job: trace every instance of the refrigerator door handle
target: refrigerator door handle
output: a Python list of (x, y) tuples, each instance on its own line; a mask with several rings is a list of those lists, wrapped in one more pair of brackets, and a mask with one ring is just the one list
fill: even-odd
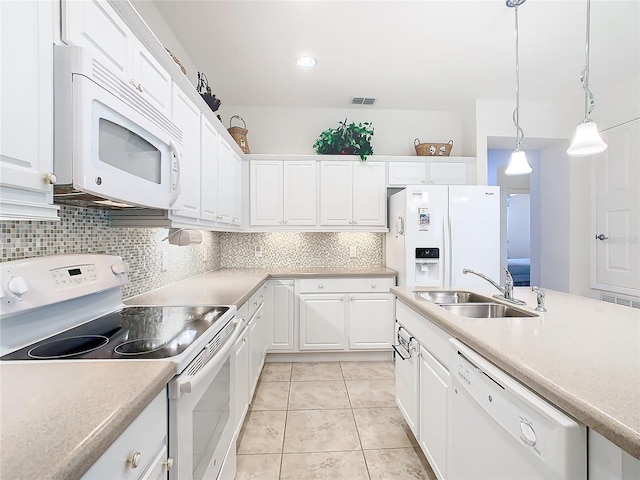
[(448, 288), (452, 287), (452, 280), (453, 276), (452, 267), (452, 259), (453, 255), (452, 248), (453, 243), (451, 239), (451, 215), (449, 214), (447, 218), (446, 222), (443, 222), (444, 252), (443, 264), (444, 270), (444, 287)]
[(400, 235), (404, 235), (405, 231), (404, 218), (401, 214), (398, 218), (398, 234)]

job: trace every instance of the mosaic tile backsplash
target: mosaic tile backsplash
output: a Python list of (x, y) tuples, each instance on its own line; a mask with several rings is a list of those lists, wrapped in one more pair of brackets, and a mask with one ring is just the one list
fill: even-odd
[[(222, 233), (220, 238), (221, 250), (221, 267), (253, 268), (274, 267), (294, 268), (299, 267), (373, 267), (382, 265), (382, 233), (360, 233), (346, 232), (328, 233), (306, 232), (302, 233), (284, 232), (272, 232), (270, 233)], [(356, 257), (350, 257), (351, 246), (356, 246)], [(256, 257), (256, 247), (262, 248), (262, 257)]]
[[(0, 222), (0, 238), (2, 246), (2, 262), (46, 255), (77, 253), (103, 253), (121, 256), (130, 266), (129, 284), (123, 286), (122, 295), (126, 298), (220, 267), (220, 250), (219, 233), (203, 232), (203, 242), (199, 245), (180, 247), (161, 240), (168, 235), (168, 229), (158, 228), (119, 228), (109, 227), (109, 213), (103, 210), (61, 206), (59, 222), (14, 221)], [(162, 267), (163, 252), (166, 252), (166, 271)]]
[[(130, 266), (130, 283), (123, 287), (123, 297), (127, 298), (216, 268), (313, 267), (373, 267), (382, 265), (382, 233), (302, 233), (284, 232), (262, 233), (231, 233), (203, 232), (203, 244), (179, 247), (162, 240), (169, 231), (163, 228), (123, 228), (109, 227), (109, 211), (61, 206), (59, 222), (12, 221), (0, 222), (1, 262), (47, 255), (74, 253), (103, 253), (121, 256)], [(262, 247), (262, 257), (255, 257), (256, 246)], [(356, 258), (350, 257), (350, 249), (356, 247)], [(164, 271), (162, 265), (163, 253), (167, 259)]]

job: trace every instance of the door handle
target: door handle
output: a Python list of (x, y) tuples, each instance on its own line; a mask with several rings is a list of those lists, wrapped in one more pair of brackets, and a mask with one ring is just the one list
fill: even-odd
[(601, 233), (601, 234), (596, 235), (595, 238), (601, 241), (603, 241), (609, 239), (609, 237), (604, 234)]

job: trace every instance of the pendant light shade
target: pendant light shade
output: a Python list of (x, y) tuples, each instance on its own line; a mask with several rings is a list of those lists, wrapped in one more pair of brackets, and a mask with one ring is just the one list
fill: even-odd
[(532, 169), (527, 160), (525, 152), (521, 150), (516, 150), (511, 154), (505, 173), (507, 175), (523, 175), (531, 173)]
[(573, 157), (595, 155), (603, 152), (607, 149), (607, 144), (602, 139), (599, 133), (596, 123), (592, 121), (587, 121), (578, 125), (572, 142), (570, 146), (567, 150), (568, 155)]
[(505, 175), (523, 175), (531, 173), (532, 169), (527, 160), (525, 152), (520, 149), (524, 134), (519, 122), (519, 39), (518, 16), (518, 7), (523, 4), (526, 0), (506, 0), (507, 7), (514, 8), (515, 14), (515, 36), (516, 58), (516, 67), (515, 71), (516, 83), (516, 108), (513, 114), (513, 122), (516, 128), (516, 147), (509, 160), (508, 165), (505, 171)]
[(589, 59), (590, 37), (590, 12), (591, 0), (587, 0), (585, 66), (580, 77), (581, 83), (585, 93), (585, 99), (584, 103), (585, 115), (584, 121), (578, 125), (572, 142), (570, 146), (567, 150), (567, 154), (572, 157), (581, 156), (588, 156), (601, 153), (606, 150), (607, 145), (602, 139), (599, 133), (596, 123), (590, 119), (590, 115), (595, 106), (595, 100), (593, 95), (589, 88)]

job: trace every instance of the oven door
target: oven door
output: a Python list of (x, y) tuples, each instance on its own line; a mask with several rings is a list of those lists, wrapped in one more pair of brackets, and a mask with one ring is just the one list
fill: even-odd
[[(180, 150), (166, 126), (168, 119), (154, 115), (152, 110), (145, 115), (141, 109), (135, 109), (123, 100), (83, 75), (73, 75), (73, 186), (78, 190), (118, 202), (162, 209), (168, 209), (174, 206), (181, 190), (180, 181)], [(138, 100), (135, 92), (128, 92), (131, 102)]]
[[(175, 461), (169, 473), (172, 480), (185, 480), (216, 479), (219, 473), (233, 440), (234, 430), (234, 390), (233, 377), (235, 356), (232, 351), (235, 341), (244, 325), (244, 320), (234, 319), (221, 332), (225, 340), (221, 342), (217, 339), (212, 340), (199, 356), (180, 374), (169, 383), (169, 454)], [(202, 354), (211, 359), (202, 365)], [(216, 350), (211, 358), (209, 351), (212, 346)], [(231, 334), (225, 333), (226, 328), (231, 329)], [(230, 454), (235, 455), (235, 450), (231, 448)]]

